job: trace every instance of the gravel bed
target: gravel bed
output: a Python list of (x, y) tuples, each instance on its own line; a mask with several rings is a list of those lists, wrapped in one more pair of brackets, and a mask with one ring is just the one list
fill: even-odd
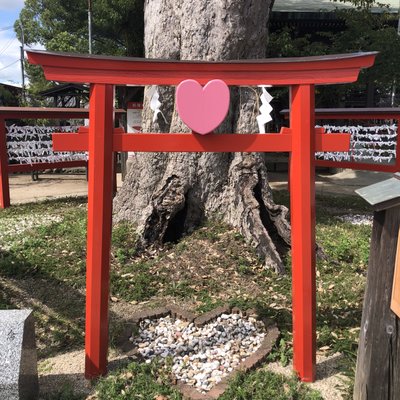
[(357, 214), (347, 214), (345, 215), (337, 216), (338, 219), (344, 222), (346, 222), (350, 223), (354, 225), (367, 225), (371, 226), (373, 221), (373, 215)]
[(147, 363), (157, 357), (164, 359), (172, 357), (172, 370), (178, 380), (194, 387), (203, 393), (208, 391), (236, 368), (238, 364), (258, 349), (266, 333), (264, 324), (252, 317), (246, 317), (240, 314), (223, 314), (214, 321), (200, 328), (191, 323), (178, 319), (167, 317), (153, 320), (145, 319), (140, 323), (138, 336), (131, 339), (137, 347), (140, 354)]

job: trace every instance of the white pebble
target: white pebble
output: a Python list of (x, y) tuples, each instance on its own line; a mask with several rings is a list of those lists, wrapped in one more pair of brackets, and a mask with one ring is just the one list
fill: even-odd
[(178, 380), (194, 386), (204, 394), (208, 391), (224, 377), (235, 369), (238, 364), (258, 349), (265, 335), (265, 326), (253, 317), (245, 317), (240, 314), (223, 314), (214, 321), (200, 328), (179, 319), (173, 320), (170, 316), (154, 320), (146, 319), (140, 323), (140, 329), (138, 337), (132, 339), (145, 359), (145, 363), (149, 363), (157, 356), (164, 358), (172, 355), (173, 361), (172, 370)]

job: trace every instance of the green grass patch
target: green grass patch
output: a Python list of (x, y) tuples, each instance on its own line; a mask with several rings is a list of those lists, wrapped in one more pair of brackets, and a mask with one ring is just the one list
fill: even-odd
[[(163, 367), (155, 361), (149, 364), (140, 364), (135, 362), (105, 378), (101, 379), (96, 387), (98, 399), (102, 400), (155, 399), (159, 396), (164, 396), (170, 400), (179, 400), (184, 399), (175, 388), (171, 387), (171, 376), (168, 368)], [(311, 390), (305, 385), (299, 382), (295, 377), (289, 378), (262, 369), (245, 374), (239, 374), (231, 381), (227, 390), (219, 399), (224, 400), (263, 400), (267, 399), (282, 400), (321, 400), (322, 398), (318, 392)]]
[(50, 214), (45, 223), (40, 224), (41, 220), (20, 234), (2, 240), (2, 245), (6, 245), (8, 250), (0, 255), (0, 274), (5, 277), (20, 278), (36, 276), (40, 279), (53, 279), (69, 283), (72, 287), (84, 287), (85, 264), (86, 212), (85, 208), (72, 208), (66, 210), (61, 214)]
[(154, 399), (158, 396), (164, 396), (171, 400), (181, 400), (182, 397), (177, 390), (171, 387), (170, 375), (169, 371), (163, 368), (155, 361), (149, 364), (132, 363), (125, 368), (105, 378), (101, 379), (97, 387), (97, 395), (99, 400), (115, 400)]
[(138, 251), (138, 238), (135, 231), (133, 226), (125, 222), (123, 222), (118, 224), (113, 227), (112, 236), (112, 254), (118, 263), (123, 266), (131, 259), (137, 255)]
[(152, 264), (140, 261), (134, 263), (112, 268), (111, 274), (111, 291), (114, 297), (115, 296), (126, 301), (142, 301), (147, 300), (157, 293), (157, 285), (158, 279), (148, 271), (151, 265)]
[(0, 291), (0, 310), (14, 309), (16, 308), (7, 297), (6, 295), (7, 294), (2, 291)]
[(263, 400), (267, 399), (282, 400), (321, 400), (323, 399), (317, 391), (311, 390), (305, 385), (299, 382), (297, 377), (287, 378), (282, 375), (273, 373), (264, 369), (260, 369), (246, 374), (239, 374), (234, 378), (226, 392), (219, 398), (222, 400)]
[(83, 394), (78, 394), (74, 393), (74, 390), (71, 384), (67, 383), (64, 383), (60, 389), (55, 391), (55, 392), (43, 395), (39, 398), (42, 400), (84, 400), (88, 397), (87, 396)]

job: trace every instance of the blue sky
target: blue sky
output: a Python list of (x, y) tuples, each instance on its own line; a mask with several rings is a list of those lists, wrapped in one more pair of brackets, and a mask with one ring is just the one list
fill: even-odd
[[(13, 29), (4, 29), (14, 25), (15, 20), (18, 18), (20, 10), (21, 10), (24, 4), (24, 0), (0, 0), (0, 82), (5, 83), (21, 84), (21, 74), (20, 63), (18, 61), (20, 57), (20, 47), (21, 43), (17, 40)], [(6, 67), (11, 64), (12, 66)]]

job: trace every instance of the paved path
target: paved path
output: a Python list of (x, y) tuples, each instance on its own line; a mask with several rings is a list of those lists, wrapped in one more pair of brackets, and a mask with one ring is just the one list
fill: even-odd
[[(85, 173), (75, 174), (49, 174), (39, 174), (39, 181), (32, 181), (30, 175), (23, 175), (19, 174), (10, 176), (10, 184), (11, 204), (16, 204), (32, 202), (41, 200), (75, 196), (83, 196), (87, 195), (87, 183)], [(355, 195), (355, 189), (387, 179), (393, 174), (361, 171), (345, 170), (334, 175), (318, 173), (316, 177), (316, 192), (320, 194), (328, 193), (333, 194), (340, 194)], [(287, 190), (287, 172), (271, 172), (269, 175), (272, 188), (278, 190)], [(120, 173), (118, 175), (118, 188), (122, 185)]]
[[(39, 174), (39, 179), (33, 182), (30, 174), (20, 174), (10, 175), (9, 179), (10, 183), (10, 198), (11, 204), (17, 204), (33, 202), (40, 200), (45, 200), (59, 198), (83, 196), (87, 196), (87, 184), (85, 172), (80, 173), (67, 173), (61, 174), (51, 173)], [(121, 178), (121, 174), (117, 174), (117, 185), (118, 189), (122, 185)]]
[[(355, 190), (359, 188), (373, 184), (389, 178), (393, 176), (393, 174), (389, 173), (349, 170), (351, 169), (346, 169), (336, 174), (320, 173), (316, 173), (316, 194), (333, 194), (356, 195)], [(287, 172), (273, 172), (269, 174), (271, 187), (278, 190), (287, 190)]]

